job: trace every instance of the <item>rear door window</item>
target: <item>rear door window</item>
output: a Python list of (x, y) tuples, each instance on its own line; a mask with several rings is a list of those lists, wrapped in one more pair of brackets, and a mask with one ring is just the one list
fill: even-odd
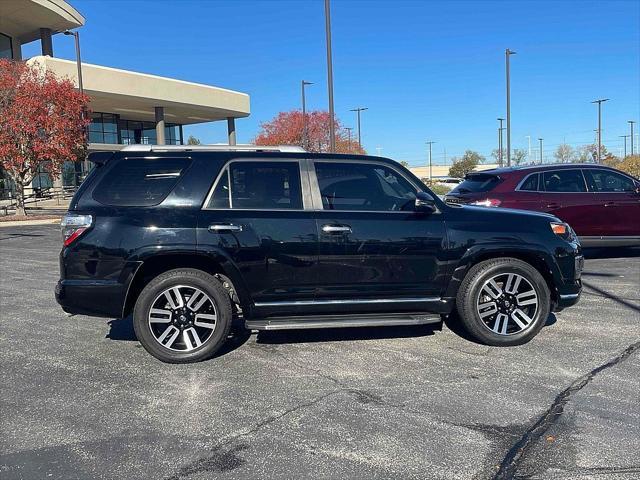
[(191, 163), (191, 158), (125, 158), (118, 161), (116, 165), (109, 170), (95, 188), (93, 194), (93, 198), (102, 204), (114, 206), (152, 206), (161, 203), (173, 189)]
[(572, 193), (579, 192), (586, 192), (587, 190), (581, 170), (577, 169), (567, 169), (563, 170), (547, 171), (543, 173), (544, 183), (544, 190), (549, 193), (556, 192)]
[(628, 177), (613, 171), (602, 169), (583, 169), (590, 191), (601, 193), (610, 192), (618, 193), (623, 192), (633, 192), (635, 188), (634, 182)]
[(223, 171), (217, 181), (206, 208), (213, 209), (255, 209), (260, 210), (303, 209), (299, 162), (234, 161), (230, 163)]
[(452, 192), (459, 193), (472, 193), (487, 192), (491, 190), (500, 183), (500, 179), (497, 175), (478, 173), (466, 175), (464, 180)]
[(523, 191), (537, 191), (538, 189), (538, 184), (539, 174), (535, 173), (537, 174), (532, 174), (528, 176), (519, 188), (518, 190)]

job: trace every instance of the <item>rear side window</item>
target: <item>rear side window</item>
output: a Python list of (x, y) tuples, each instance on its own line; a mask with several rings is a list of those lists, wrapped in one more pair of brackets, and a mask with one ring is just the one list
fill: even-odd
[(173, 189), (192, 161), (188, 158), (157, 158), (153, 159), (139, 158), (126, 158), (119, 161), (104, 177), (94, 189), (93, 198), (102, 204), (116, 206), (152, 206), (161, 203)]
[(543, 173), (544, 183), (544, 190), (547, 192), (586, 192), (586, 187), (581, 170), (575, 169), (568, 169), (566, 170), (562, 170), (548, 171)]
[(535, 173), (537, 174), (532, 174), (528, 176), (518, 190), (523, 191), (537, 191), (538, 189), (538, 182), (539, 174)]
[(253, 162), (239, 161), (228, 165), (218, 179), (206, 208), (217, 209), (256, 209), (260, 210), (303, 209), (299, 166), (298, 162), (265, 162), (261, 161)]
[(458, 193), (466, 193), (487, 192), (491, 190), (500, 183), (500, 179), (497, 175), (477, 173), (475, 174), (468, 174), (463, 181), (452, 191)]
[(585, 169), (583, 171), (591, 191), (598, 192), (633, 192), (635, 188), (634, 182), (629, 178), (621, 174), (607, 170), (601, 169)]

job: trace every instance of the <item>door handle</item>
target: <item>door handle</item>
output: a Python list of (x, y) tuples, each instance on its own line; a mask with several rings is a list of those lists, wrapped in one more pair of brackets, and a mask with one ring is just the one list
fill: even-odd
[(615, 202), (611, 201), (612, 202), (607, 202), (603, 205), (606, 207), (611, 207), (616, 205)]
[(208, 228), (209, 232), (216, 233), (222, 233), (241, 232), (243, 227), (239, 225), (229, 224), (211, 224)]
[(550, 203), (545, 207), (552, 209), (560, 208), (561, 206), (560, 204), (556, 203)]
[(346, 225), (337, 225), (327, 224), (322, 226), (322, 231), (325, 233), (331, 234), (344, 233), (352, 233), (352, 230), (350, 226)]

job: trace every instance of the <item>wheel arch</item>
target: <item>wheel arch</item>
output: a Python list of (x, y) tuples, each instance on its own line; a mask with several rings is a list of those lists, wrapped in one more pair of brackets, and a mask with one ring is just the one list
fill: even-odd
[(469, 270), (474, 266), (484, 261), (500, 258), (515, 258), (531, 265), (542, 275), (548, 287), (551, 294), (552, 302), (557, 302), (558, 298), (555, 276), (559, 274), (555, 269), (551, 254), (542, 249), (538, 249), (533, 246), (529, 248), (502, 246), (503, 247), (485, 248), (475, 248), (469, 249), (465, 255), (461, 258), (454, 270), (445, 293), (445, 297), (455, 299), (459, 288)]
[(122, 312), (123, 319), (132, 312), (138, 297), (150, 280), (167, 271), (180, 268), (190, 268), (200, 270), (212, 275), (220, 275), (230, 283), (238, 298), (243, 310), (251, 305), (250, 296), (235, 266), (224, 256), (208, 253), (190, 251), (177, 253), (165, 253), (149, 256), (143, 260), (135, 272), (127, 290)]

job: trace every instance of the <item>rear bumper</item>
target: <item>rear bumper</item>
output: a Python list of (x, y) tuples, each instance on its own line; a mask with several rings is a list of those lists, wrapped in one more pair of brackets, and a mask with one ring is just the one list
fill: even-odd
[(57, 301), (65, 312), (71, 314), (80, 314), (101, 317), (114, 318), (118, 318), (122, 315), (123, 307), (126, 296), (126, 289), (123, 284), (116, 281), (100, 280), (60, 280), (55, 287), (55, 296)]

